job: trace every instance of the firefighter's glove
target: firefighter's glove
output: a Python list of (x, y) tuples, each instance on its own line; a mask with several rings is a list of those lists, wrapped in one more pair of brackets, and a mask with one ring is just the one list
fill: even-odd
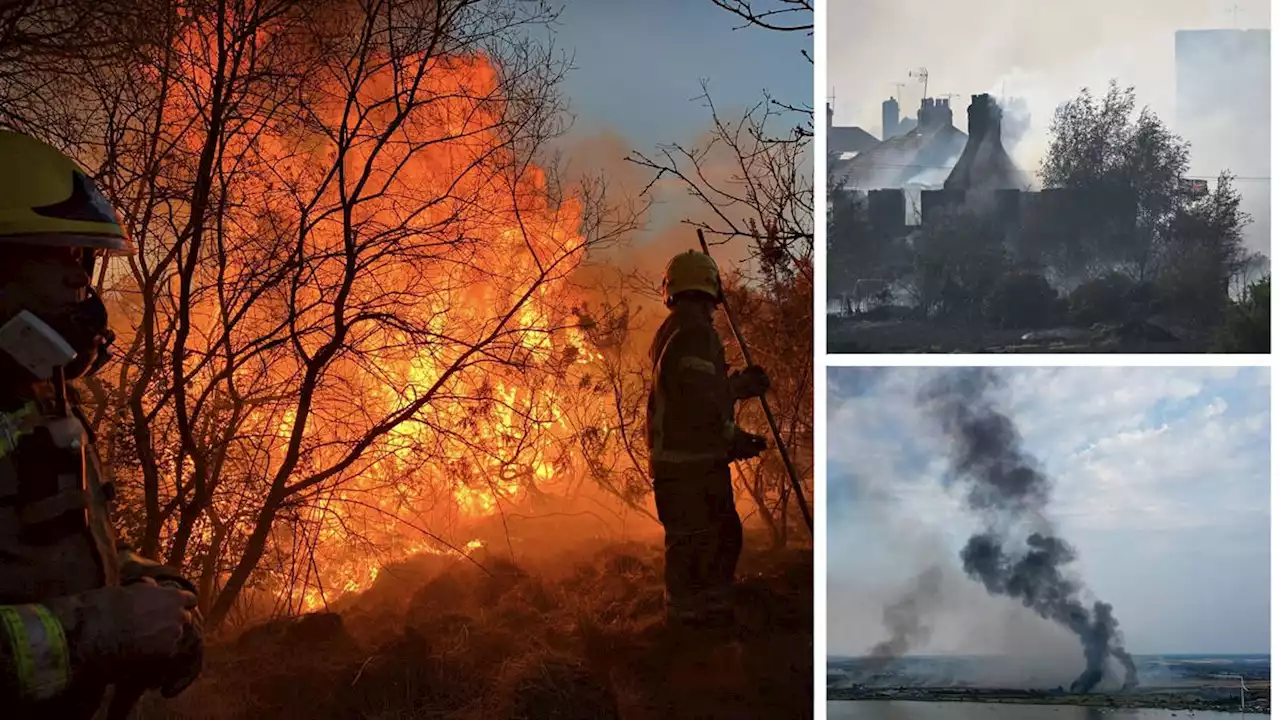
[(767, 448), (767, 442), (764, 437), (743, 431), (739, 428), (735, 432), (730, 449), (730, 460), (742, 460), (756, 457)]
[[(190, 618), (183, 630), (182, 638), (174, 655), (164, 663), (158, 665), (151, 671), (159, 685), (162, 695), (167, 698), (175, 697), (187, 688), (199, 675), (203, 666), (203, 618), (197, 606), (190, 609)], [(122, 579), (126, 585), (142, 583), (167, 587), (195, 594), (196, 588), (176, 570), (170, 567), (150, 560), (127, 550), (122, 555)]]
[(744, 369), (731, 374), (729, 380), (732, 393), (736, 401), (764, 395), (770, 387), (770, 379), (761, 366), (751, 365)]
[[(194, 682), (205, 665), (205, 620), (197, 606), (191, 608), (191, 618), (183, 629), (182, 638), (172, 658), (152, 668), (149, 674), (154, 678), (146, 687), (154, 687), (159, 684), (161, 694), (167, 698), (177, 697)], [(197, 588), (175, 570), (157, 562), (132, 562), (124, 567), (123, 575), (127, 584), (142, 583), (177, 589), (195, 594)]]
[(48, 604), (66, 629), (71, 648), (73, 666), (80, 667), (105, 680), (115, 682), (134, 682), (157, 667), (171, 667), (181, 652), (187, 627), (191, 624), (197, 596), (183, 589), (160, 586), (151, 581), (136, 583), (121, 587), (106, 587), (68, 598), (52, 601)]
[(203, 668), (203, 619), (198, 608), (192, 608), (189, 622), (185, 626), (183, 636), (172, 662), (162, 674), (161, 694), (166, 698), (176, 697), (196, 680)]

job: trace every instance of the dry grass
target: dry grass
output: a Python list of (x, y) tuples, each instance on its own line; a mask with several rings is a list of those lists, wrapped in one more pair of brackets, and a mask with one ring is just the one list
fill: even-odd
[(463, 562), (399, 567), (366, 594), (344, 602), (339, 614), (308, 616), (299, 621), (271, 623), (210, 647), (205, 674), (183, 696), (167, 703), (149, 695), (137, 716), (143, 719), (235, 720), (253, 718), (419, 718), (636, 719), (682, 717), (806, 717), (812, 709), (812, 559), (808, 550), (753, 551), (750, 542), (741, 564), (736, 626), (722, 630), (676, 631), (662, 623), (661, 548), (636, 544), (608, 546), (557, 571), (534, 575), (494, 557), (484, 561), (490, 576)]

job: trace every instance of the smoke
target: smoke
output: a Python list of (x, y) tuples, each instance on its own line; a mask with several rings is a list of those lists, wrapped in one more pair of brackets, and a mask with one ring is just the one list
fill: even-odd
[[(1227, 112), (1208, 101), (1178, 108), (1175, 31), (1189, 29), (1270, 27), (1270, 4), (1265, 0), (1240, 0), (1234, 3), (1193, 0), (1080, 0), (1070, 3), (1016, 0), (971, 0), (961, 3), (941, 3), (934, 0), (861, 0), (829, 4), (828, 21), (832, 36), (843, 40), (827, 44), (830, 78), (836, 97), (836, 124), (879, 128), (880, 102), (904, 82), (901, 104), (906, 112), (918, 106), (924, 85), (907, 76), (909, 70), (927, 67), (929, 95), (959, 94), (965, 104), (970, 95), (987, 92), (1000, 99), (1006, 108), (1011, 97), (1025, 102), (1027, 130), (1018, 139), (1007, 131), (1010, 118), (1006, 112), (1005, 147), (1023, 172), (1033, 178), (1048, 147), (1048, 131), (1056, 107), (1087, 87), (1104, 93), (1110, 79), (1135, 87), (1140, 105), (1149, 105), (1170, 128), (1192, 142), (1192, 175), (1213, 176), (1227, 167), (1240, 177), (1269, 177), (1269, 64), (1265, 57), (1229, 72), (1213, 61), (1188, 64), (1186, 79), (1222, 89), (1227, 96), (1256, 98), (1246, 109)], [(1269, 253), (1269, 182), (1252, 179), (1239, 182), (1245, 208), (1256, 220), (1245, 232), (1248, 247)]]
[(1002, 139), (1006, 147), (1018, 147), (1031, 130), (1032, 126), (1032, 119), (1031, 110), (1026, 100), (1020, 97), (1006, 97), (997, 99), (1002, 112)]
[(927, 569), (916, 578), (909, 589), (900, 599), (885, 607), (884, 622), (890, 633), (890, 638), (879, 643), (871, 649), (868, 655), (880, 661), (871, 663), (874, 672), (890, 659), (904, 655), (909, 649), (927, 641), (932, 630), (925, 618), (941, 603), (942, 569), (936, 565)]
[[(951, 441), (950, 467), (954, 481), (968, 484), (967, 505), (986, 519), (987, 530), (970, 538), (960, 555), (967, 575), (983, 584), (989, 593), (1016, 599), (1037, 614), (1068, 629), (1078, 637), (1083, 648), (1086, 668), (1072, 685), (1072, 691), (1089, 692), (1104, 678), (1108, 656), (1116, 659), (1124, 670), (1124, 688), (1136, 686), (1136, 667), (1124, 647), (1110, 605), (1099, 601), (1088, 607), (1082, 599), (1084, 586), (1063, 574), (1063, 568), (1075, 560), (1075, 550), (1064, 540), (1055, 536), (1053, 525), (1042, 515), (1051, 495), (1051, 482), (1033, 459), (1024, 453), (1020, 435), (1009, 417), (1000, 412), (988, 394), (1000, 385), (1000, 378), (987, 367), (948, 371), (924, 386), (917, 401), (936, 417)], [(1037, 528), (1022, 542), (1017, 541), (1018, 529), (1029, 525)]]

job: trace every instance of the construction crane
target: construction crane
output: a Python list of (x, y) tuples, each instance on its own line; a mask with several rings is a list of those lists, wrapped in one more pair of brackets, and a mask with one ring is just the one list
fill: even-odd
[(891, 85), (896, 88), (897, 92), (895, 96), (894, 95), (895, 99), (901, 107), (902, 103), (902, 93), (906, 86), (906, 83), (902, 82), (891, 83)]

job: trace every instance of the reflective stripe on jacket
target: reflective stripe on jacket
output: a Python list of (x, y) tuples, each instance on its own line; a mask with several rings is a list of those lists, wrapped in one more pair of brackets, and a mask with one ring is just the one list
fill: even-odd
[(709, 319), (678, 305), (657, 332), (650, 353), (653, 370), (647, 412), (650, 470), (653, 477), (698, 473), (728, 462), (729, 451), (735, 428), (733, 413), (734, 402), (730, 388), (722, 341)]
[(2, 684), (9, 687), (10, 691), (28, 702), (49, 700), (64, 691), (70, 679), (70, 655), (64, 630), (58, 620), (43, 606), (34, 604), (0, 606), (0, 666), (4, 667)]
[(36, 413), (31, 404), (0, 410), (0, 709), (0, 717), (91, 718), (104, 693), (105, 683), (77, 671), (70, 661), (74, 639), (47, 609), (53, 603), (97, 588), (120, 585), (120, 563), (117, 551), (117, 540), (108, 515), (109, 490), (85, 421), (82, 481), (77, 485), (61, 475), (73, 466), (68, 458), (51, 457), (49, 443), (40, 426), (60, 420), (43, 394), (36, 399)]

